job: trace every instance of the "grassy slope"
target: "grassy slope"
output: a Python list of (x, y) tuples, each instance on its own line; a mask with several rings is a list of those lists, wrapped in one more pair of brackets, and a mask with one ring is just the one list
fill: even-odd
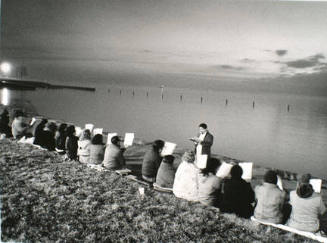
[[(210, 242), (214, 241), (227, 242), (289, 242), (310, 241), (305, 238), (273, 228), (254, 225), (251, 221), (238, 218), (229, 214), (220, 214), (218, 210), (175, 198), (172, 194), (160, 193), (147, 188), (143, 199), (138, 193), (139, 184), (110, 172), (98, 172), (76, 162), (66, 162), (58, 155), (54, 153), (35, 149), (29, 145), (23, 145), (3, 139), (0, 143), (0, 160), (2, 236), (1, 241), (11, 240), (27, 242), (53, 242), (57, 241), (76, 242), (135, 241), (187, 242), (192, 241)], [(140, 146), (127, 150), (128, 165), (135, 167), (143, 152)]]

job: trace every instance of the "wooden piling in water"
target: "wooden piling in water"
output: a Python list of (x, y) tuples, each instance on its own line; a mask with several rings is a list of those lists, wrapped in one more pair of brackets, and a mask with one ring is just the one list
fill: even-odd
[(288, 103), (287, 108), (288, 113), (290, 110), (290, 105)]
[(120, 96), (122, 94), (122, 90), (120, 88)]
[(201, 105), (203, 102), (203, 97), (201, 95)]
[(229, 105), (228, 104), (228, 99), (226, 99), (225, 102), (225, 106)]
[(184, 96), (180, 95), (180, 101), (182, 102), (183, 97)]

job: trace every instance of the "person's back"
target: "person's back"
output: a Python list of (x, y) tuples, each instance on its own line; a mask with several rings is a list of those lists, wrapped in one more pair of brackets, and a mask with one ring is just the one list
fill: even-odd
[(103, 161), (103, 166), (109, 169), (120, 169), (124, 167), (125, 167), (125, 159), (123, 155), (123, 152), (124, 150), (120, 148), (120, 140), (118, 136), (115, 136), (111, 138), (111, 144), (107, 145), (106, 150), (105, 148), (105, 153)]
[(173, 187), (173, 192), (176, 197), (185, 199), (191, 201), (197, 201), (198, 199), (198, 183), (197, 178), (199, 170), (197, 168), (194, 164), (194, 153), (192, 152), (185, 152), (182, 159), (182, 162), (179, 166), (176, 172)]
[(89, 163), (90, 150), (91, 140), (91, 134), (90, 130), (87, 129), (83, 131), (80, 138), (79, 137), (78, 146), (78, 153), (79, 161), (82, 163)]
[(174, 187), (173, 186), (175, 175), (176, 170), (174, 169), (173, 164), (174, 157), (171, 155), (169, 155), (164, 157), (161, 164), (160, 164), (156, 178), (156, 184), (160, 186), (161, 187), (170, 188)]
[(319, 216), (325, 213), (326, 209), (322, 197), (318, 194), (313, 192), (311, 185), (307, 183), (299, 186), (297, 190), (290, 192), (290, 203), (292, 207), (292, 210), (290, 218), (287, 225), (296, 229), (305, 231), (314, 232), (318, 231), (320, 226), (319, 221)]
[(101, 164), (104, 158), (104, 150), (103, 137), (101, 134), (97, 134), (92, 138), (90, 148), (89, 163), (94, 164)]
[(54, 134), (55, 136), (54, 132), (53, 132), (49, 130), (44, 130), (42, 134), (42, 139), (41, 146), (44, 148), (48, 149), (50, 151), (54, 151), (55, 149), (55, 141)]
[(66, 132), (67, 136), (65, 146), (66, 154), (68, 159), (73, 160), (77, 160), (78, 139), (78, 138), (79, 137), (75, 136), (75, 128), (72, 124), (71, 126), (67, 127)]
[(15, 139), (18, 139), (24, 136), (25, 136), (26, 132), (27, 128), (28, 129), (27, 125), (23, 122), (23, 113), (21, 111), (17, 111), (15, 115), (15, 117), (12, 123), (12, 134)]
[(165, 143), (161, 140), (155, 140), (149, 150), (145, 153), (142, 164), (142, 178), (150, 182), (154, 182), (162, 159), (160, 153)]
[(46, 118), (45, 120), (44, 118), (36, 127), (34, 132), (34, 136), (35, 138), (33, 143), (36, 145), (41, 145), (42, 147), (42, 139), (45, 126), (47, 122)]
[(0, 134), (5, 134), (7, 138), (8, 137), (11, 137), (12, 133), (11, 135), (11, 129), (9, 125), (9, 113), (5, 108), (0, 116)]
[(220, 208), (222, 212), (234, 213), (240, 217), (247, 218), (251, 217), (253, 213), (253, 208), (251, 204), (254, 200), (254, 193), (250, 184), (241, 178), (243, 172), (241, 167), (235, 164), (231, 170), (231, 174), (232, 178), (230, 179), (226, 179), (224, 182), (222, 199), (220, 204)]

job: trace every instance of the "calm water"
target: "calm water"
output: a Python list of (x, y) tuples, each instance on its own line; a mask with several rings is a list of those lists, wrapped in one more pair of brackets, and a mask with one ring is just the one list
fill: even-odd
[(29, 101), (34, 105), (39, 114), (71, 122), (81, 126), (89, 122), (94, 123), (96, 127), (103, 127), (107, 131), (123, 133), (128, 132), (135, 132), (137, 137), (152, 140), (159, 138), (176, 143), (180, 146), (186, 148), (192, 148), (192, 143), (186, 139), (197, 134), (197, 125), (202, 122), (207, 123), (215, 138), (213, 152), (243, 160), (252, 161), (259, 165), (269, 166), (301, 173), (309, 172), (318, 177), (327, 178), (327, 98), (290, 95), (284, 94), (257, 94), (229, 92), (200, 91), (165, 88), (162, 97), (160, 88), (146, 88), (107, 86), (102, 86), (95, 92), (89, 92), (70, 90), (45, 90), (17, 92), (12, 96)]

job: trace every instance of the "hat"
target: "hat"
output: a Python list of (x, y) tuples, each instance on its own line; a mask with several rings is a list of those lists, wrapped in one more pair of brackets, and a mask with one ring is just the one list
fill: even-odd
[(266, 172), (264, 176), (264, 182), (272, 184), (277, 184), (277, 173), (275, 171), (271, 170), (270, 170)]

